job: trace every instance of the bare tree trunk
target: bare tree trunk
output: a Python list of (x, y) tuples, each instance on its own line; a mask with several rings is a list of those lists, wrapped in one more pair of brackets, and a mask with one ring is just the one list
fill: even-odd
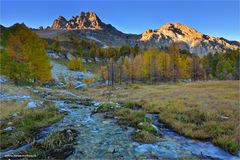
[(119, 73), (119, 82), (121, 86), (122, 83), (122, 70), (120, 66)]
[(132, 74), (131, 75), (131, 79), (133, 85), (134, 83), (134, 72), (133, 65), (132, 63), (131, 70)]
[(111, 67), (112, 72), (110, 73), (112, 73), (111, 76), (112, 76), (111, 79), (112, 82), (111, 83), (113, 88), (114, 84), (114, 69), (113, 60), (112, 58)]
[(108, 87), (110, 85), (109, 80), (110, 82), (110, 68), (108, 64), (107, 65), (107, 72), (108, 72), (107, 76), (108, 74), (107, 78), (108, 82), (107, 83)]

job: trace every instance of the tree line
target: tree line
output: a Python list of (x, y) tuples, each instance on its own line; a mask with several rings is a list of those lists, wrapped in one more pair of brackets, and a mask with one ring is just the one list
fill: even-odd
[(239, 50), (233, 51), (229, 51), (225, 53), (216, 53), (214, 54), (210, 53), (200, 58), (197, 54), (183, 54), (179, 49), (176, 43), (172, 43), (167, 51), (159, 49), (153, 48), (148, 49), (143, 52), (139, 49), (132, 50), (127, 54), (123, 56), (112, 56), (105, 60), (101, 66), (99, 71), (100, 79), (108, 82), (108, 85), (114, 85), (115, 82), (120, 84), (124, 82), (126, 83), (147, 82), (154, 83), (162, 81), (162, 82), (171, 81), (175, 82), (179, 80), (209, 80), (216, 79), (220, 80), (233, 79), (239, 79), (240, 68), (239, 67)]
[[(190, 79), (194, 81), (199, 80), (207, 80), (216, 79), (220, 80), (233, 79), (239, 79), (239, 50), (233, 51), (228, 51), (224, 53), (216, 53), (214, 54), (210, 53), (201, 57), (186, 50), (180, 50), (177, 44), (173, 43), (168, 47), (162, 47), (161, 49), (153, 48), (142, 50), (137, 44), (133, 47), (127, 46), (123, 46), (119, 48), (107, 47), (109, 48), (102, 48), (94, 42), (82, 39), (70, 38), (69, 43), (76, 46), (69, 46), (64, 49), (62, 49), (63, 53), (68, 51), (74, 53), (87, 61), (91, 58), (95, 62), (97, 57), (102, 63), (99, 71), (100, 79), (108, 82), (108, 84), (113, 83), (119, 83), (126, 82), (124, 83), (144, 82), (150, 82), (152, 83), (160, 81), (173, 81)], [(59, 42), (55, 38), (55, 42), (51, 46)], [(60, 46), (56, 48), (61, 48)]]
[[(66, 55), (67, 51), (77, 55), (75, 56), (83, 58), (88, 62), (89, 58), (96, 62), (96, 58), (98, 58), (101, 64), (99, 71), (99, 76), (101, 80), (108, 81), (108, 84), (123, 83), (149, 82), (153, 83), (161, 81), (174, 81), (190, 79), (193, 80), (206, 80), (217, 79), (221, 80), (228, 79), (239, 79), (239, 50), (233, 51), (228, 51), (224, 53), (210, 53), (202, 57), (195, 54), (192, 54), (185, 50), (180, 50), (177, 44), (173, 43), (168, 47), (164, 47), (160, 49), (154, 48), (143, 50), (137, 45), (133, 47), (127, 46), (123, 46), (119, 48), (114, 48), (110, 47), (106, 48), (102, 48), (95, 42), (83, 39), (71, 38), (66, 42), (60, 41), (60, 37), (56, 37), (52, 40), (47, 39), (43, 40), (39, 38), (36, 34), (29, 29), (23, 24), (16, 24), (11, 27), (5, 29), (1, 36), (0, 72), (14, 80), (16, 84), (23, 82), (28, 82), (32, 83), (39, 82), (44, 83), (49, 81), (52, 79), (50, 61), (45, 50), (47, 48)], [(71, 70), (86, 70), (80, 58), (77, 58), (70, 61), (68, 65)]]

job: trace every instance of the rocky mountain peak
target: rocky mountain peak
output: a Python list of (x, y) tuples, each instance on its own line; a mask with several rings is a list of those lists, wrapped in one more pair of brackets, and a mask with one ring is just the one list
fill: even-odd
[(157, 46), (161, 47), (162, 46), (169, 46), (173, 41), (178, 43), (180, 48), (183, 49), (189, 50), (191, 52), (198, 53), (199, 55), (208, 53), (209, 52), (215, 53), (216, 52), (223, 52), (227, 50), (235, 50), (240, 47), (239, 46), (239, 42), (234, 42), (228, 41), (222, 38), (215, 37), (206, 35), (199, 32), (195, 29), (183, 24), (177, 22), (175, 23), (169, 23), (164, 25), (158, 29), (154, 30), (150, 29), (145, 31), (141, 36), (140, 41), (143, 42), (149, 42), (156, 45)]
[(97, 13), (91, 12), (81, 12), (79, 16), (72, 16), (68, 22), (63, 16), (60, 16), (56, 19), (55, 19), (53, 24), (51, 28), (52, 29), (64, 29), (71, 30), (84, 29), (99, 30), (103, 29), (104, 25), (101, 21), (96, 14)]
[(189, 38), (193, 37), (196, 38), (202, 38), (203, 34), (199, 32), (195, 29), (187, 26), (183, 24), (176, 22), (177, 23), (172, 23), (163, 25), (158, 31), (159, 32), (163, 32), (163, 33), (172, 35), (174, 32), (176, 37), (177, 35), (177, 39), (180, 36), (187, 36)]
[(78, 27), (80, 28), (78, 29), (103, 29), (103, 25), (101, 21), (96, 14), (97, 13), (91, 12), (81, 12), (79, 17), (76, 17), (77, 22), (79, 23)]
[(68, 21), (62, 16), (60, 16), (56, 19), (55, 19), (51, 28), (52, 29), (64, 29)]

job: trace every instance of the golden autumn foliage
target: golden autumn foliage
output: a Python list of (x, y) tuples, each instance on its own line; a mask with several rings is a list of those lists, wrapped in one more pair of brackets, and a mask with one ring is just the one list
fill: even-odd
[(72, 70), (85, 71), (85, 68), (80, 58), (72, 58), (69, 62), (68, 64), (68, 68)]
[(1, 51), (1, 74), (8, 76), (13, 79), (15, 83), (26, 82), (34, 83), (35, 82), (39, 82), (44, 83), (51, 80), (51, 68), (49, 59), (47, 54), (45, 51), (44, 42), (34, 33), (23, 24), (15, 24), (4, 32), (2, 36), (3, 48)]

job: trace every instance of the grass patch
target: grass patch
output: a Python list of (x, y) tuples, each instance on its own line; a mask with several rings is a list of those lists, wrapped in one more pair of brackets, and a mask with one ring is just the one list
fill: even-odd
[(134, 140), (141, 143), (153, 143), (157, 141), (157, 137), (153, 134), (147, 131), (143, 130), (137, 132), (135, 132), (132, 137), (133, 137)]
[(97, 73), (101, 65), (101, 63), (99, 62), (87, 62), (85, 63), (84, 64), (85, 68), (86, 66), (87, 71), (90, 71), (92, 73)]
[(26, 109), (25, 107), (27, 104), (27, 102), (23, 102), (11, 101), (0, 101), (0, 121), (1, 121), (9, 117), (10, 115), (11, 117), (14, 113), (18, 113), (23, 112), (24, 109)]
[(102, 113), (109, 112), (114, 110), (116, 106), (116, 104), (110, 103), (102, 103), (104, 104), (100, 104), (93, 112), (94, 113)]
[(138, 111), (127, 108), (122, 108), (118, 110), (117, 110), (115, 114), (118, 116), (120, 121), (129, 123), (129, 125), (136, 128), (140, 122), (145, 122), (150, 121), (145, 117), (145, 113), (142, 111)]
[(1, 128), (0, 135), (1, 144), (0, 145), (0, 149), (7, 149), (14, 148), (20, 145), (30, 142), (34, 137), (36, 131), (40, 129), (48, 126), (56, 122), (61, 119), (63, 115), (59, 113), (57, 108), (51, 104), (45, 104), (44, 106), (35, 108), (36, 109), (24, 109), (18, 116), (11, 118), (11, 120), (13, 124), (11, 125), (16, 129), (12, 130), (3, 130), (3, 128)]
[(74, 146), (76, 142), (77, 134), (78, 134), (76, 130), (72, 129), (65, 129), (62, 131), (54, 132), (43, 141), (33, 145), (32, 148), (28, 149), (26, 154), (32, 155), (36, 155), (36, 159), (64, 159), (68, 157), (74, 150)]

